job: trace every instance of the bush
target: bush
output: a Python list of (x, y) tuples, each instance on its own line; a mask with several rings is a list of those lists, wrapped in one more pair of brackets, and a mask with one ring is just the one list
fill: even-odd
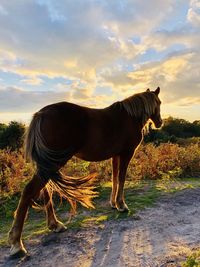
[[(200, 142), (193, 143), (183, 146), (177, 145), (179, 144), (164, 143), (158, 146), (150, 143), (150, 144), (141, 145), (130, 162), (127, 177), (128, 180), (145, 179), (158, 179), (162, 178), (167, 179), (178, 177), (200, 177)], [(27, 181), (30, 179), (33, 173), (33, 169), (31, 165), (26, 163), (21, 152), (5, 150), (0, 150), (0, 199), (4, 196), (13, 194), (19, 192)], [(63, 169), (63, 171), (66, 175), (77, 176), (81, 176), (86, 175), (91, 172), (98, 172), (98, 181), (111, 181), (111, 176), (112, 170), (110, 161), (94, 162), (86, 162), (73, 157)]]
[(31, 165), (26, 163), (21, 152), (12, 151), (8, 150), (0, 150), (0, 200), (8, 195), (11, 195), (20, 192), (26, 181), (29, 179), (33, 172), (33, 167), (32, 169)]
[(152, 179), (178, 177), (200, 177), (200, 148), (199, 144), (193, 144), (184, 147), (177, 144), (164, 143), (157, 147), (152, 144), (142, 145), (137, 151), (135, 156), (132, 160), (130, 166), (130, 170), (131, 176), (137, 179), (141, 179), (145, 178)]

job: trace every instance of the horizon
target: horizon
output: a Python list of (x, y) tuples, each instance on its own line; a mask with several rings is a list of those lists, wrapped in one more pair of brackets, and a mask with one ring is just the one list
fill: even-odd
[(153, 91), (159, 86), (161, 90), (160, 97), (162, 101), (161, 110), (163, 118), (171, 117), (184, 119), (191, 122), (200, 119), (200, 0), (192, 0), (161, 1), (155, 0), (147, 1), (99, 1), (61, 0), (57, 2), (51, 0), (9, 1), (1, 0), (0, 8), (0, 123), (7, 123), (13, 120), (25, 123), (29, 123), (33, 114), (46, 105), (57, 102), (65, 101), (91, 107), (102, 108), (136, 93), (144, 91), (148, 88)]
[[(14, 119), (3, 121), (5, 120), (0, 121), (0, 125), (1, 124), (9, 125), (9, 123), (14, 122), (23, 124), (27, 127), (28, 127), (32, 118), (34, 114), (30, 114), (29, 113), (27, 121), (26, 119), (16, 119), (12, 120)], [(163, 124), (160, 128), (158, 129), (162, 129), (162, 127), (164, 124), (164, 121), (169, 119), (171, 118), (175, 120), (183, 120), (192, 124), (196, 122), (196, 121), (200, 121), (200, 120), (193, 120), (191, 121), (184, 118), (179, 117), (175, 117), (170, 115), (169, 116), (163, 117), (162, 116)], [(145, 126), (149, 124), (151, 121), (151, 119), (149, 119), (145, 125)]]

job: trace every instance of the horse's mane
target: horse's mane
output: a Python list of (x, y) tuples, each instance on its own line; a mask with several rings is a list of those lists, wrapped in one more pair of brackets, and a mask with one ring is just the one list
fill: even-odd
[(152, 115), (153, 114), (158, 103), (158, 100), (153, 92), (144, 92), (142, 93), (134, 94), (134, 95), (127, 98), (120, 102), (120, 106), (124, 109), (125, 109), (128, 114), (133, 117), (142, 120), (142, 123), (146, 123), (147, 121)]

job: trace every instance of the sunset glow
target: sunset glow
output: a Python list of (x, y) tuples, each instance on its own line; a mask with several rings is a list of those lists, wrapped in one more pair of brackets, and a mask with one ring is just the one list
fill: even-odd
[(154, 0), (146, 1), (136, 0), (118, 1), (62, 0), (58, 1), (48, 0), (15, 0), (11, 1), (1, 0), (0, 6), (0, 122), (6, 122), (13, 120), (29, 122), (32, 114), (45, 105), (60, 101), (66, 101), (93, 107), (104, 107), (135, 93), (149, 89), (161, 88), (162, 110), (163, 117), (172, 116), (192, 121), (199, 120), (200, 108), (200, 0), (170, 0), (162, 1)]

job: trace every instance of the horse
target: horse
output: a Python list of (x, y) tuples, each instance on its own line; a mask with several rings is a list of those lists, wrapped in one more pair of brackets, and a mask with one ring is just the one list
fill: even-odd
[(150, 119), (153, 122), (156, 128), (160, 128), (162, 124), (160, 112), (160, 106), (161, 102), (158, 96), (160, 92), (159, 86), (154, 92), (148, 89), (144, 92), (135, 94), (121, 101), (116, 102), (106, 108), (100, 109), (90, 108), (67, 102), (62, 102), (56, 103), (46, 106), (34, 114), (26, 135), (25, 144), (25, 155), (27, 160), (32, 160), (35, 165), (35, 172), (32, 178), (23, 190), (15, 215), (8, 239), (11, 246), (10, 254), (14, 255), (27, 253), (22, 241), (21, 236), (25, 218), (29, 207), (43, 189), (45, 209), (47, 216), (47, 225), (49, 229), (58, 232), (65, 230), (64, 224), (57, 219), (53, 207), (52, 198), (47, 186), (49, 185), (67, 199), (73, 207), (75, 202), (77, 201), (87, 208), (93, 207), (92, 200), (96, 195), (94, 189), (93, 180), (95, 175), (91, 174), (85, 177), (71, 177), (63, 175), (60, 170), (72, 156), (88, 161), (100, 161), (112, 158), (112, 189), (110, 199), (111, 207), (116, 209), (120, 212), (127, 212), (128, 208), (124, 196), (124, 185), (127, 168), (133, 155), (143, 138), (143, 128)]

